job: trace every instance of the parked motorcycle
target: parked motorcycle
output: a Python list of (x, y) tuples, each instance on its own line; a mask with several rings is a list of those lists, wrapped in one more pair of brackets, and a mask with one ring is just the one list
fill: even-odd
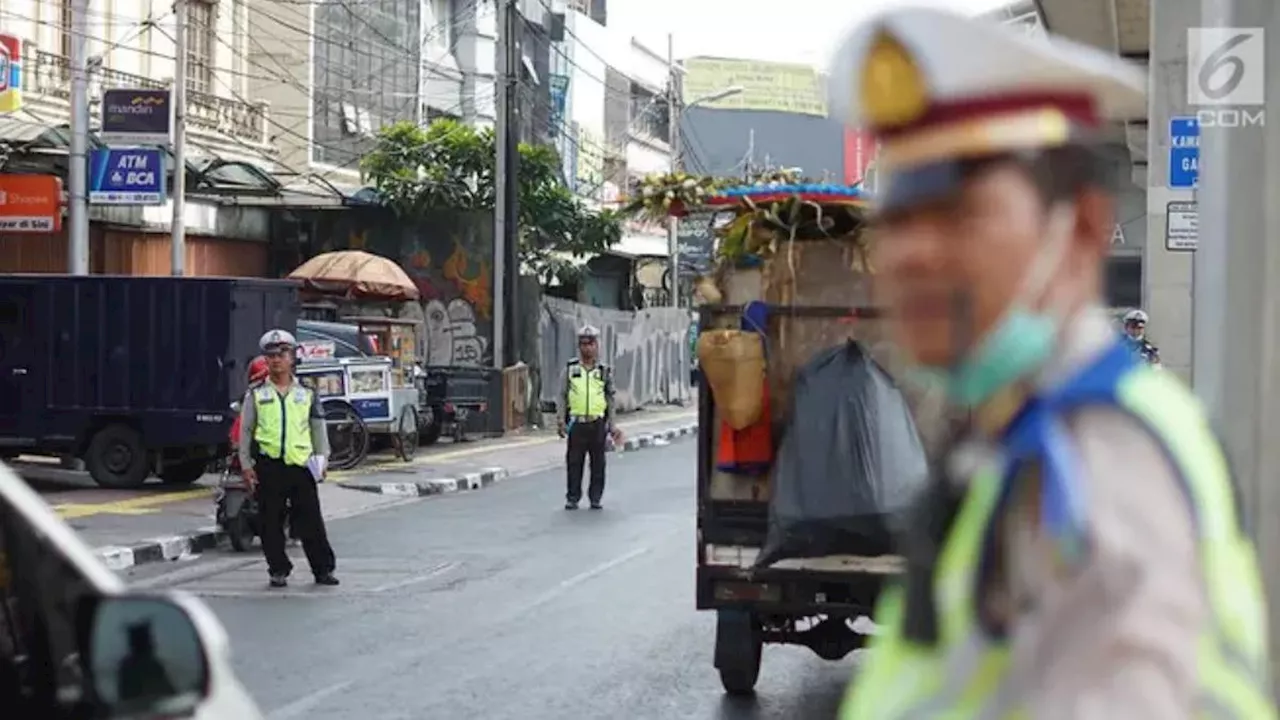
[[(237, 422), (230, 433), (231, 450), (224, 463), (218, 486), (215, 493), (216, 523), (226, 534), (233, 549), (238, 552), (248, 551), (252, 547), (253, 537), (261, 537), (261, 522), (256, 488), (252, 487), (243, 477), (237, 448), (238, 442), (239, 425)], [(298, 539), (287, 517), (285, 521), (287, 536), (292, 540)], [(241, 407), (239, 402), (232, 402), (232, 412), (239, 413)]]

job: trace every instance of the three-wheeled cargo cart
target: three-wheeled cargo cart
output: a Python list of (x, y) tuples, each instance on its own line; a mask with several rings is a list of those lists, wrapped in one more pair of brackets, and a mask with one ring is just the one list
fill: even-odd
[[(742, 477), (718, 471), (716, 462), (719, 424), (714, 395), (703, 376), (699, 382), (698, 489), (696, 608), (717, 612), (714, 661), (726, 693), (737, 695), (753, 693), (758, 677), (765, 643), (804, 645), (826, 660), (838, 660), (864, 645), (874, 607), (884, 583), (903, 570), (903, 559), (893, 555), (846, 555), (782, 560), (762, 569), (754, 566), (768, 535), (769, 499), (768, 477)], [(856, 320), (861, 313), (838, 307), (769, 307), (793, 320), (800, 318), (831, 323)], [(716, 318), (740, 313), (740, 307), (720, 305), (702, 307), (703, 327), (713, 326)]]
[[(662, 202), (669, 214), (712, 211), (717, 240), (717, 269), (697, 282), (700, 333), (731, 331), (758, 333), (762, 344), (767, 403), (760, 422), (771, 423), (772, 453), (779, 451), (776, 439), (790, 427), (791, 400), (797, 373), (819, 353), (852, 341), (891, 378), (894, 363), (882, 337), (870, 296), (871, 265), (863, 223), (866, 198), (858, 189), (826, 185), (798, 185), (777, 177), (755, 185), (726, 189), (676, 176), (669, 188), (656, 186), (646, 197), (672, 198)], [(891, 553), (891, 545), (863, 547), (862, 554), (791, 558), (756, 566), (769, 534), (773, 459), (749, 472), (727, 468), (721, 461), (723, 407), (718, 407), (709, 367), (701, 362), (699, 405), (696, 607), (717, 613), (714, 661), (727, 694), (751, 694), (759, 677), (764, 644), (806, 645), (823, 659), (838, 660), (864, 645), (880, 590), (904, 569), (903, 559)], [(748, 305), (764, 313), (766, 326), (748, 330)], [(915, 415), (915, 400), (907, 397), (907, 404)]]

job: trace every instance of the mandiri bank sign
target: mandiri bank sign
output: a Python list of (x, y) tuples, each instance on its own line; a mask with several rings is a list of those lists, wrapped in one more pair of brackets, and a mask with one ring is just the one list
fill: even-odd
[(131, 145), (166, 145), (171, 141), (172, 113), (171, 91), (167, 89), (117, 89), (104, 90), (102, 102), (101, 137), (108, 144)]

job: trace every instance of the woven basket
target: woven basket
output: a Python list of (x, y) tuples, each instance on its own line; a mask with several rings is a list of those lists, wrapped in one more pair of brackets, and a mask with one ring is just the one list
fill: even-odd
[(700, 366), (712, 390), (719, 418), (735, 430), (741, 430), (758, 421), (762, 412), (766, 370), (763, 338), (758, 333), (739, 330), (720, 329), (703, 331), (698, 340), (697, 351)]

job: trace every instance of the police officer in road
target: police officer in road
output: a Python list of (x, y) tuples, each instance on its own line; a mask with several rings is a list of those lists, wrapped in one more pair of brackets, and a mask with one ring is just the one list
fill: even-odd
[(610, 367), (598, 362), (599, 344), (599, 330), (587, 324), (578, 331), (578, 357), (567, 364), (562, 382), (563, 407), (559, 423), (559, 435), (568, 438), (566, 458), (567, 474), (566, 510), (577, 510), (582, 497), (582, 482), (586, 460), (590, 457), (590, 479), (587, 493), (591, 509), (601, 509), (605, 483), (605, 457), (607, 446), (606, 438), (611, 436), (616, 444), (621, 441), (621, 433), (612, 423), (614, 390)]
[(1129, 341), (1134, 352), (1149, 364), (1157, 367), (1161, 366), (1159, 351), (1149, 340), (1146, 335), (1146, 327), (1148, 323), (1148, 315), (1140, 309), (1134, 309), (1127, 312), (1123, 319), (1124, 332)]
[(297, 343), (292, 333), (275, 328), (261, 336), (260, 347), (269, 364), (269, 376), (265, 382), (249, 389), (242, 404), (239, 456), (244, 479), (257, 486), (262, 518), (261, 538), (272, 587), (285, 587), (293, 566), (285, 550), (284, 524), (286, 517), (300, 539), (316, 583), (331, 586), (340, 584), (334, 574), (336, 558), (328, 540), (318, 498), (317, 481), (307, 463), (314, 455), (327, 459), (330, 451), (325, 423), (316, 394), (299, 383), (293, 372)]
[(875, 288), (894, 342), (954, 408), (956, 425), (935, 476), (904, 526), (905, 576), (881, 595), (874, 617), (879, 627), (851, 685), (841, 716), (847, 720), (1032, 718), (1036, 720), (1242, 718), (1275, 719), (1270, 695), (1265, 600), (1255, 551), (1235, 504), (1230, 467), (1198, 401), (1178, 379), (1141, 361), (1117, 334), (1103, 303), (1103, 269), (1115, 223), (1114, 168), (1102, 144), (1109, 123), (1145, 114), (1145, 73), (1113, 56), (938, 9), (895, 8), (864, 21), (840, 46), (830, 75), (832, 109), (851, 126), (868, 128), (880, 142), (874, 241)]

